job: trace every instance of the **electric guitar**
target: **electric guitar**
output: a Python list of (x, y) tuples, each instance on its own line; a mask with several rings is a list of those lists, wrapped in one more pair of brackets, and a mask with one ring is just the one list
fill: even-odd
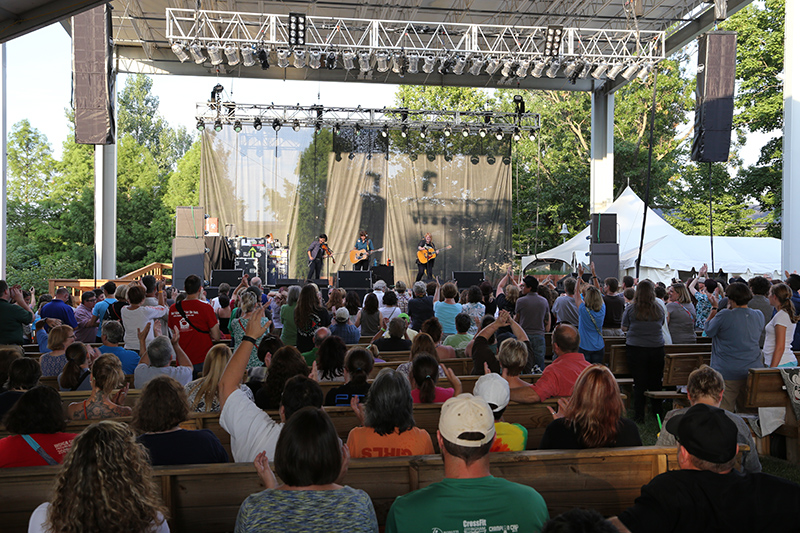
[(371, 253), (375, 253), (380, 252), (384, 250), (384, 248), (374, 250), (370, 251), (364, 249), (360, 250), (354, 249), (350, 251), (350, 260), (352, 264), (356, 264), (360, 261), (367, 259)]
[(417, 255), (418, 259), (421, 264), (425, 264), (431, 260), (436, 258), (438, 254), (442, 251), (447, 250), (452, 248), (452, 245), (448, 245), (448, 246), (434, 250), (432, 247), (426, 246), (424, 250), (417, 251)]

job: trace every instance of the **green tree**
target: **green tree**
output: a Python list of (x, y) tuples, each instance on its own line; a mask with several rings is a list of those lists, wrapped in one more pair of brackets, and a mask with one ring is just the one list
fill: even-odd
[[(755, 222), (752, 216), (754, 212), (750, 209), (743, 209), (740, 200), (731, 194), (723, 193), (715, 196), (713, 206), (713, 227), (714, 235), (729, 236), (755, 236)], [(685, 200), (678, 207), (666, 215), (666, 220), (675, 228), (688, 235), (709, 235), (709, 206), (700, 202)]]
[(49, 195), (53, 175), (56, 173), (56, 163), (52, 156), (52, 150), (45, 135), (37, 129), (32, 127), (28, 120), (24, 119), (13, 126), (8, 141), (7, 161), (9, 173), (8, 188), (8, 201), (25, 204), (37, 204)]
[(201, 150), (201, 142), (199, 138), (177, 163), (177, 168), (175, 172), (171, 173), (167, 183), (167, 189), (164, 199), (165, 206), (172, 212), (178, 206), (184, 206), (199, 205), (199, 185)]

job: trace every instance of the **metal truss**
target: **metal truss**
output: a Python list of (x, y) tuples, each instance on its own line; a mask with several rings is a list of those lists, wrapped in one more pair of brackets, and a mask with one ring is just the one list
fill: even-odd
[[(374, 68), (383, 73), (391, 68), (396, 72), (393, 60), (402, 54), (405, 69), (413, 73), (422, 59), (425, 72), (430, 73), (438, 60), (441, 74), (461, 74), (468, 70), (475, 75), (484, 67), (491, 76), (504, 62), (513, 61), (515, 73), (519, 69), (522, 78), (537, 61), (558, 61), (578, 58), (586, 62), (649, 66), (665, 58), (665, 32), (582, 28), (561, 28), (561, 40), (554, 51), (548, 49), (548, 27), (532, 27), (476, 24), (434, 23), (306, 16), (305, 46), (289, 47), (289, 15), (178, 9), (167, 8), (166, 12), (167, 36), (171, 44), (179, 49), (195, 47), (195, 52), (206, 50), (256, 53), (260, 50), (277, 52), (280, 67), (289, 66), (289, 60), (301, 57), (301, 61), (292, 63), (297, 67), (326, 68), (326, 56), (334, 54), (333, 64), (327, 68), (337, 68), (336, 58), (340, 58), (345, 69), (359, 68), (365, 72)], [(195, 62), (202, 62), (203, 57), (193, 54)], [(364, 53), (365, 63), (360, 61)]]
[(213, 125), (220, 128), (226, 125), (241, 128), (245, 126), (260, 128), (270, 126), (277, 129), (281, 127), (308, 128), (354, 128), (358, 130), (362, 128), (389, 130), (428, 132), (441, 132), (447, 135), (460, 133), (464, 135), (477, 134), (484, 136), (488, 133), (495, 135), (531, 135), (540, 128), (540, 115), (536, 113), (511, 113), (484, 111), (413, 110), (402, 108), (386, 108), (378, 109), (358, 108), (245, 104), (212, 100), (208, 102), (196, 104), (196, 117), (199, 123)]

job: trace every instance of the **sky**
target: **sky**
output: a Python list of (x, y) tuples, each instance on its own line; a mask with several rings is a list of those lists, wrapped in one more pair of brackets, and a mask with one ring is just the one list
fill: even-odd
[[(14, 124), (26, 118), (47, 136), (56, 157), (60, 158), (62, 145), (70, 131), (63, 111), (71, 105), (71, 39), (60, 24), (55, 24), (13, 40), (6, 44), (7, 64), (7, 126), (9, 133)], [(255, 104), (308, 105), (320, 104), (330, 106), (378, 108), (394, 105), (395, 85), (240, 79), (220, 76), (219, 80), (234, 102)], [(213, 77), (165, 76), (153, 76), (153, 92), (160, 100), (159, 111), (173, 128), (182, 125), (191, 131), (195, 129), (195, 104), (208, 100), (211, 89), (217, 82)], [(750, 134), (742, 153), (745, 165), (756, 163), (760, 146), (775, 134)], [(121, 90), (125, 83), (125, 75), (119, 75), (116, 90)]]

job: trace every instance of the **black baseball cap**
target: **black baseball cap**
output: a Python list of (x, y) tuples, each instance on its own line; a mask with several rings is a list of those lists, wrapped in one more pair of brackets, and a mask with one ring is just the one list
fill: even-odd
[(666, 422), (666, 428), (690, 454), (702, 460), (717, 464), (723, 464), (734, 458), (737, 452), (737, 429), (735, 424), (727, 415), (724, 410), (704, 404), (696, 404), (683, 413), (672, 417)]

